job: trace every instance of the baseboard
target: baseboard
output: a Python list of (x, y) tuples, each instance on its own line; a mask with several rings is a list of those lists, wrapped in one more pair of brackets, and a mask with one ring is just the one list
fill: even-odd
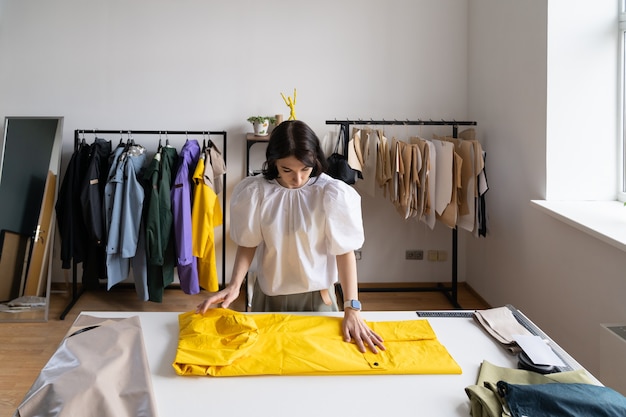
[[(377, 283), (370, 282), (364, 283), (360, 282), (358, 286), (364, 289), (381, 288), (400, 289), (423, 288), (433, 287), (439, 285), (449, 286), (451, 284), (448, 282), (443, 283), (433, 282), (375, 282)], [(460, 287), (461, 283), (458, 284)]]
[(488, 303), (487, 303), (485, 299), (468, 284), (466, 282), (458, 283), (459, 287), (463, 286), (471, 295), (477, 299), (486, 306), (488, 306), (488, 309), (489, 308), (493, 307)]
[[(55, 293), (66, 292), (72, 292), (72, 286), (70, 283), (58, 282), (51, 282), (51, 292), (57, 292)], [(125, 290), (134, 290), (135, 287), (133, 283), (123, 283), (116, 284), (110, 291), (118, 289)], [(166, 289), (179, 289), (181, 288), (179, 283), (173, 283), (164, 288)], [(106, 290), (106, 284), (102, 283), (98, 289), (99, 290)], [(80, 291), (82, 286), (79, 282), (77, 285), (77, 290)]]
[[(445, 282), (399, 282), (359, 283), (359, 289), (364, 291), (375, 292), (375, 289), (380, 288), (385, 288), (389, 292), (395, 289), (399, 291), (405, 291), (413, 289), (430, 288), (440, 286), (444, 288), (450, 288), (451, 283), (447, 281)], [(486, 306), (490, 306), (481, 295), (477, 293), (470, 285), (465, 282), (457, 282), (457, 290), (469, 293)]]
[[(399, 291), (415, 288), (430, 288), (438, 285), (442, 285), (445, 287), (449, 287), (450, 283), (448, 282), (441, 283), (433, 282), (418, 282), (414, 283), (398, 282), (369, 283), (359, 283), (359, 289), (364, 289), (364, 290), (384, 287), (391, 290), (396, 289)], [(469, 293), (483, 304), (489, 307), (489, 305), (470, 285), (465, 282), (459, 282), (456, 289), (465, 291)], [(56, 293), (63, 292), (71, 292), (71, 284), (62, 282), (51, 282), (51, 291)], [(112, 289), (134, 289), (134, 284), (130, 283), (120, 283)], [(180, 289), (180, 283), (174, 283), (165, 288), (168, 289)], [(78, 290), (80, 291), (82, 285), (78, 284)], [(106, 289), (106, 285), (101, 288)]]

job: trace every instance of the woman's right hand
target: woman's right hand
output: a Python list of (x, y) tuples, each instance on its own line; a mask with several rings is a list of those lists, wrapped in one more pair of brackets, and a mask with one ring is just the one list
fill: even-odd
[(230, 285), (221, 290), (215, 293), (198, 305), (195, 312), (199, 314), (204, 314), (210, 307), (221, 303), (221, 308), (228, 308), (239, 296), (240, 291), (238, 287), (234, 287)]
[(238, 246), (235, 259), (231, 281), (224, 289), (215, 293), (197, 306), (196, 313), (203, 314), (211, 307), (221, 303), (221, 308), (227, 308), (239, 297), (241, 285), (244, 281), (248, 270), (254, 257), (256, 247), (248, 247)]

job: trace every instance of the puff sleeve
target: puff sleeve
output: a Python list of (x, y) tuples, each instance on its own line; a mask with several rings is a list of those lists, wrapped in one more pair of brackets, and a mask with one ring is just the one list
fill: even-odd
[(326, 185), (323, 200), (323, 205), (327, 218), (325, 234), (326, 236), (329, 254), (334, 255), (340, 255), (359, 248), (364, 244), (364, 234), (361, 207), (361, 199), (359, 194), (351, 187), (341, 181), (333, 180)]
[(231, 199), (230, 206), (231, 215), (230, 234), (232, 239), (237, 245), (247, 247), (255, 247), (262, 243), (262, 237), (260, 215), (261, 189), (255, 177), (247, 177), (235, 186)]

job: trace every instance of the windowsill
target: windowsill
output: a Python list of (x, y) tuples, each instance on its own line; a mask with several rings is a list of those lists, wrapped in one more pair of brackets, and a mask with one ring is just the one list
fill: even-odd
[(616, 201), (559, 201), (531, 200), (531, 204), (551, 216), (607, 243), (623, 251), (626, 251), (626, 208), (622, 202)]

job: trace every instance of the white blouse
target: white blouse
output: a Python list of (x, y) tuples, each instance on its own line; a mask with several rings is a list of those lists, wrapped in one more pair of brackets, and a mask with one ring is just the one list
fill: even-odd
[(230, 204), (231, 212), (230, 235), (237, 245), (247, 247), (257, 247), (256, 254), (259, 264), (257, 279), (263, 292), (270, 296), (300, 293), (328, 289), (338, 280), (338, 276), (335, 256), (360, 248), (364, 241), (360, 196), (353, 188), (341, 181), (322, 173), (318, 178), (312, 177), (304, 187), (296, 189), (285, 188), (275, 180), (268, 181), (260, 175), (244, 178), (234, 189)]

